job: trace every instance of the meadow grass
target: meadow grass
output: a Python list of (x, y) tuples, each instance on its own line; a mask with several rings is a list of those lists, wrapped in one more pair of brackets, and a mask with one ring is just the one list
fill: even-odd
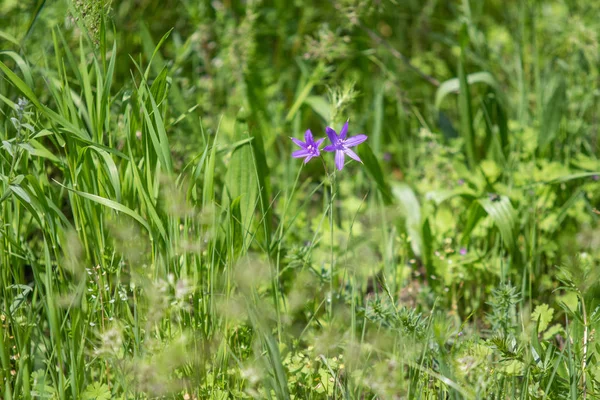
[[(600, 322), (600, 165), (598, 108), (600, 4), (565, 0), (471, 1), (202, 1), (180, 0), (18, 2), (7, 0), (0, 5), (0, 398), (5, 399), (409, 399), (600, 399), (600, 344), (596, 335)], [(338, 131), (347, 119), (351, 136), (365, 132), (370, 138), (355, 148), (363, 164), (347, 159), (342, 171), (335, 170), (332, 152), (305, 164), (290, 155), (297, 148), (288, 137), (303, 138), (306, 128), (321, 139), (327, 125)]]

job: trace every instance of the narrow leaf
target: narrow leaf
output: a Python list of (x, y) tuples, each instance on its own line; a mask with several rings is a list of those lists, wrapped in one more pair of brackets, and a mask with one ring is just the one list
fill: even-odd
[(70, 191), (82, 197), (109, 208), (115, 211), (124, 213), (137, 221), (150, 233), (152, 233), (149, 225), (145, 219), (140, 216), (137, 212), (121, 204), (109, 199), (103, 198), (103, 197), (69, 188), (57, 182), (61, 186)]
[(389, 205), (392, 204), (393, 199), (389, 185), (384, 175), (381, 167), (376, 157), (368, 144), (369, 143), (363, 143), (357, 148), (360, 157), (362, 160), (368, 173), (376, 183), (385, 203)]

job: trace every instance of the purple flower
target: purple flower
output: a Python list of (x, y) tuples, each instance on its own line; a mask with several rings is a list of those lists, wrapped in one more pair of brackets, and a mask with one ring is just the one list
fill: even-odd
[(292, 157), (297, 158), (305, 158), (304, 162), (306, 163), (314, 157), (320, 157), (320, 151), (319, 147), (324, 140), (324, 138), (318, 139), (315, 143), (312, 133), (309, 128), (305, 133), (305, 142), (303, 142), (298, 139), (291, 137), (290, 139), (297, 145), (302, 149), (292, 152)]
[(332, 144), (325, 147), (324, 150), (330, 152), (335, 151), (335, 163), (338, 170), (342, 170), (344, 163), (344, 157), (347, 155), (357, 161), (362, 163), (362, 162), (356, 153), (349, 149), (367, 140), (368, 136), (361, 134), (348, 138), (346, 137), (348, 129), (348, 120), (342, 128), (339, 135), (337, 135), (336, 131), (329, 127), (326, 127), (326, 132)]
[(464, 248), (461, 248), (459, 252), (461, 256), (462, 255), (463, 256), (467, 254), (467, 249), (463, 247)]

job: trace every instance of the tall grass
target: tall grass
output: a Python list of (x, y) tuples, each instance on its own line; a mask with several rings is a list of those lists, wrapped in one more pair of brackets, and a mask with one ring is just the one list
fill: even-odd
[[(33, 8), (11, 2), (0, 6), (8, 23), (0, 32), (0, 394), (3, 399), (271, 398), (275, 399), (366, 398), (539, 399), (600, 397), (598, 272), (600, 258), (597, 103), (599, 6), (574, 2), (395, 2), (159, 2), (145, 0), (137, 2), (40, 2)], [(348, 163), (341, 172), (316, 160), (306, 164), (292, 158), (289, 136), (300, 137), (306, 129), (323, 138), (325, 125), (339, 128), (349, 117), (351, 134), (366, 133), (370, 139), (357, 148), (363, 163)]]

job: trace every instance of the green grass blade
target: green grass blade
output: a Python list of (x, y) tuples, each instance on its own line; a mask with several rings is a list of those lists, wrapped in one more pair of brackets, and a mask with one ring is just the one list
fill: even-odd
[(460, 133), (464, 142), (468, 164), (472, 168), (474, 168), (476, 164), (475, 151), (475, 133), (473, 123), (472, 107), (470, 89), (465, 70), (465, 62), (466, 58), (464, 54), (466, 50), (463, 43), (461, 51), (461, 55), (458, 66), (459, 97)]
[(369, 175), (375, 182), (379, 191), (381, 194), (383, 199), (386, 204), (392, 204), (393, 200), (392, 192), (379, 162), (370, 147), (367, 143), (363, 143), (358, 148), (358, 153)]
[[(253, 155), (251, 143), (246, 143), (234, 149), (225, 179), (227, 190), (231, 200), (240, 197), (240, 206), (242, 221), (242, 225), (245, 235), (250, 228), (258, 199), (259, 192), (256, 167)], [(242, 120), (238, 119), (236, 123), (236, 138), (240, 140), (249, 135), (247, 123)]]
[(540, 129), (538, 137), (539, 152), (543, 152), (553, 142), (557, 135), (559, 130), (560, 124), (566, 110), (567, 101), (566, 92), (566, 85), (563, 77), (559, 75), (551, 81), (545, 91), (550, 93), (547, 101), (544, 105)]
[(152, 232), (150, 227), (146, 220), (141, 217), (137, 212), (119, 203), (109, 199), (96, 195), (79, 191), (74, 189), (69, 188), (57, 182), (61, 186), (77, 195), (113, 210), (117, 212), (121, 212), (129, 216), (134, 219), (138, 222), (151, 234)]

